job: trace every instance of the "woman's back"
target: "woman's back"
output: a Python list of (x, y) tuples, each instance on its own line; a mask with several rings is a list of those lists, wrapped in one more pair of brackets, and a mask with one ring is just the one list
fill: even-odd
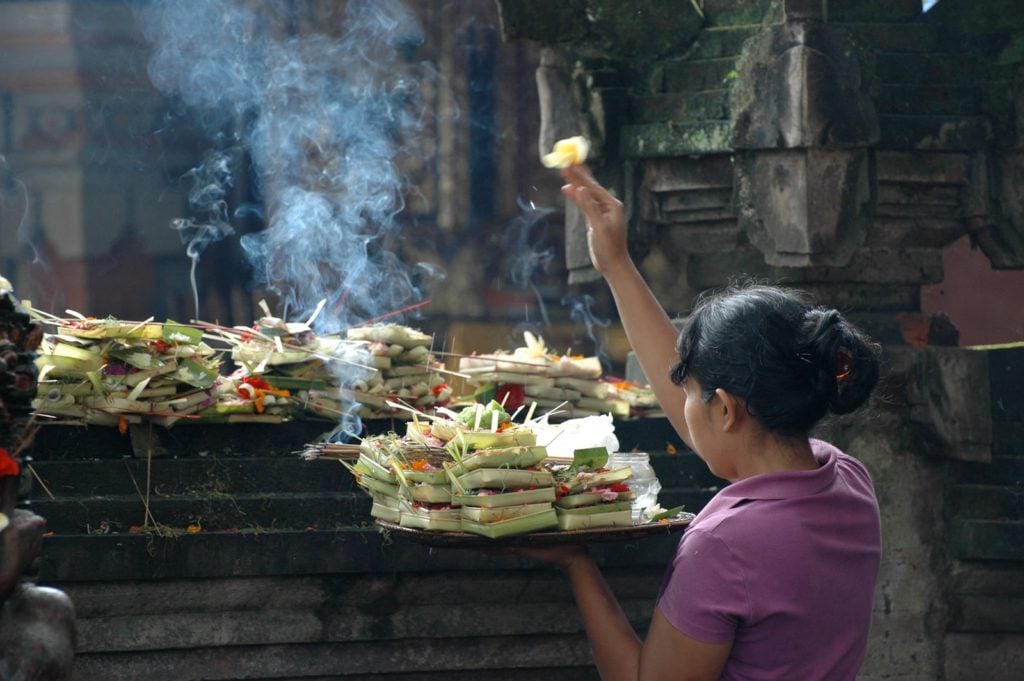
[(684, 634), (709, 643), (734, 641), (722, 679), (767, 680), (853, 679), (863, 660), (881, 550), (878, 511), (870, 479), (862, 465), (825, 442), (811, 441), (819, 469), (765, 474), (740, 481), (721, 491), (699, 515), (684, 536), (668, 573), (658, 607), (669, 621)]

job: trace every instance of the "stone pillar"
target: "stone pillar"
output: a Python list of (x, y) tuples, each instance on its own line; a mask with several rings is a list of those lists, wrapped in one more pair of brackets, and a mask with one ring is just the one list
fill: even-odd
[(785, 2), (786, 22), (768, 27), (746, 43), (737, 68), (738, 75), (732, 91), (732, 145), (735, 152), (739, 222), (770, 265), (804, 267), (820, 264), (846, 266), (865, 237), (870, 219), (872, 195), (869, 148), (879, 139), (878, 123), (869, 90), (870, 67), (865, 68), (861, 51), (847, 34), (824, 23), (821, 1), (793, 0)]

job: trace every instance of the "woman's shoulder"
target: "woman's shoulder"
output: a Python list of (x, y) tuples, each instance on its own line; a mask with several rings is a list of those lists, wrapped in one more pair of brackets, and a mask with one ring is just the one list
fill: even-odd
[(848, 480), (852, 479), (856, 482), (873, 486), (871, 475), (867, 467), (861, 460), (847, 453), (832, 443), (823, 440), (811, 439), (810, 443), (815, 456), (820, 461), (826, 461), (834, 458), (837, 474)]

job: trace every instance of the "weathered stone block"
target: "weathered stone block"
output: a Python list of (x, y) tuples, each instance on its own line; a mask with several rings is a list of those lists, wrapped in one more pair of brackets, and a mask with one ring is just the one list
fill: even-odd
[(663, 62), (663, 84), (666, 92), (684, 92), (714, 90), (728, 87), (733, 73), (736, 68), (736, 57), (730, 56), (725, 58), (701, 60), (686, 59)]
[(947, 545), (951, 554), (962, 560), (1024, 561), (1024, 520), (977, 520), (954, 518), (947, 523)]
[(868, 22), (843, 22), (842, 27), (854, 35), (858, 42), (878, 52), (899, 53), (926, 53), (935, 51), (939, 43), (935, 26), (923, 23), (894, 22), (890, 23)]
[[(910, 407), (910, 417), (920, 428), (920, 434), (932, 455), (969, 461), (986, 461), (991, 459), (992, 426), (987, 365), (988, 360), (983, 353), (959, 348), (927, 347), (908, 352), (913, 359), (907, 375), (906, 398)], [(963, 399), (964, 395), (971, 395), (973, 399)]]
[(877, 74), (882, 82), (888, 84), (910, 84), (967, 86), (977, 83), (983, 76), (983, 63), (975, 56), (969, 53), (927, 54), (904, 54), (881, 55), (877, 61)]
[(914, 19), (922, 13), (922, 3), (918, 0), (828, 0), (828, 20), (837, 22), (856, 21), (908, 21)]
[(651, 158), (725, 153), (731, 150), (731, 127), (727, 121), (711, 121), (701, 123), (689, 124), (673, 122), (641, 125), (624, 125), (621, 131), (620, 146), (620, 155), (626, 158)]
[(945, 639), (946, 651), (942, 678), (946, 681), (976, 681), (980, 679), (1016, 679), (1024, 665), (1024, 635), (1015, 633), (998, 635), (960, 634), (947, 635)]
[(709, 24), (717, 26), (756, 25), (778, 21), (782, 21), (782, 4), (777, 0), (704, 0), (704, 12)]
[(991, 139), (991, 122), (985, 117), (910, 116), (883, 115), (879, 117), (881, 134), (878, 144), (879, 149), (903, 150), (908, 149), (950, 151), (976, 151), (985, 147)]
[(914, 248), (941, 249), (963, 236), (966, 230), (963, 221), (946, 217), (889, 217), (881, 216), (876, 213), (875, 218), (864, 243), (864, 248), (891, 250), (902, 250)]
[(759, 27), (749, 26), (710, 26), (700, 33), (690, 55), (692, 59), (701, 60), (716, 59), (728, 57), (736, 57), (741, 53), (744, 42), (756, 33)]
[(737, 209), (740, 221), (751, 241), (764, 255), (767, 262), (775, 266), (803, 267), (814, 265), (847, 266), (856, 248), (863, 243), (867, 229), (871, 192), (869, 184), (869, 154), (862, 150), (792, 149), (788, 150), (740, 152), (736, 155)]
[(904, 150), (880, 150), (875, 152), (878, 182), (915, 182), (931, 184), (966, 184), (970, 178), (971, 158), (967, 153), (938, 153), (926, 154)]
[(673, 93), (635, 97), (632, 102), (632, 123), (649, 123), (684, 120), (723, 120), (728, 118), (728, 90), (722, 89), (695, 93)]
[(528, 38), (549, 45), (572, 43), (574, 49), (590, 54), (634, 59), (653, 58), (663, 54), (679, 53), (691, 44), (704, 21), (702, 12), (694, 0), (639, 0), (625, 4), (614, 0), (567, 0), (556, 7), (544, 0), (499, 0), (504, 33), (506, 39)]
[(880, 112), (887, 114), (918, 115), (950, 115), (965, 116), (978, 114), (981, 100), (981, 90), (974, 85), (960, 86), (927, 85), (885, 85), (881, 89), (877, 105)]
[(738, 74), (732, 89), (731, 113), (734, 121), (733, 142), (736, 149), (757, 149), (834, 147), (868, 147), (878, 138), (878, 122), (871, 97), (873, 85), (871, 55), (857, 46), (848, 34), (829, 25), (816, 22), (794, 22), (769, 27), (746, 42), (736, 69)]

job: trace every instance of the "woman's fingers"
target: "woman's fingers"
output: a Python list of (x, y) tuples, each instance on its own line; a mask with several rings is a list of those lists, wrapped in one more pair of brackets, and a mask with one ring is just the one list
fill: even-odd
[(604, 212), (587, 187), (572, 185), (566, 185), (563, 189), (563, 193), (577, 205), (587, 220), (591, 228), (600, 227), (604, 216)]

